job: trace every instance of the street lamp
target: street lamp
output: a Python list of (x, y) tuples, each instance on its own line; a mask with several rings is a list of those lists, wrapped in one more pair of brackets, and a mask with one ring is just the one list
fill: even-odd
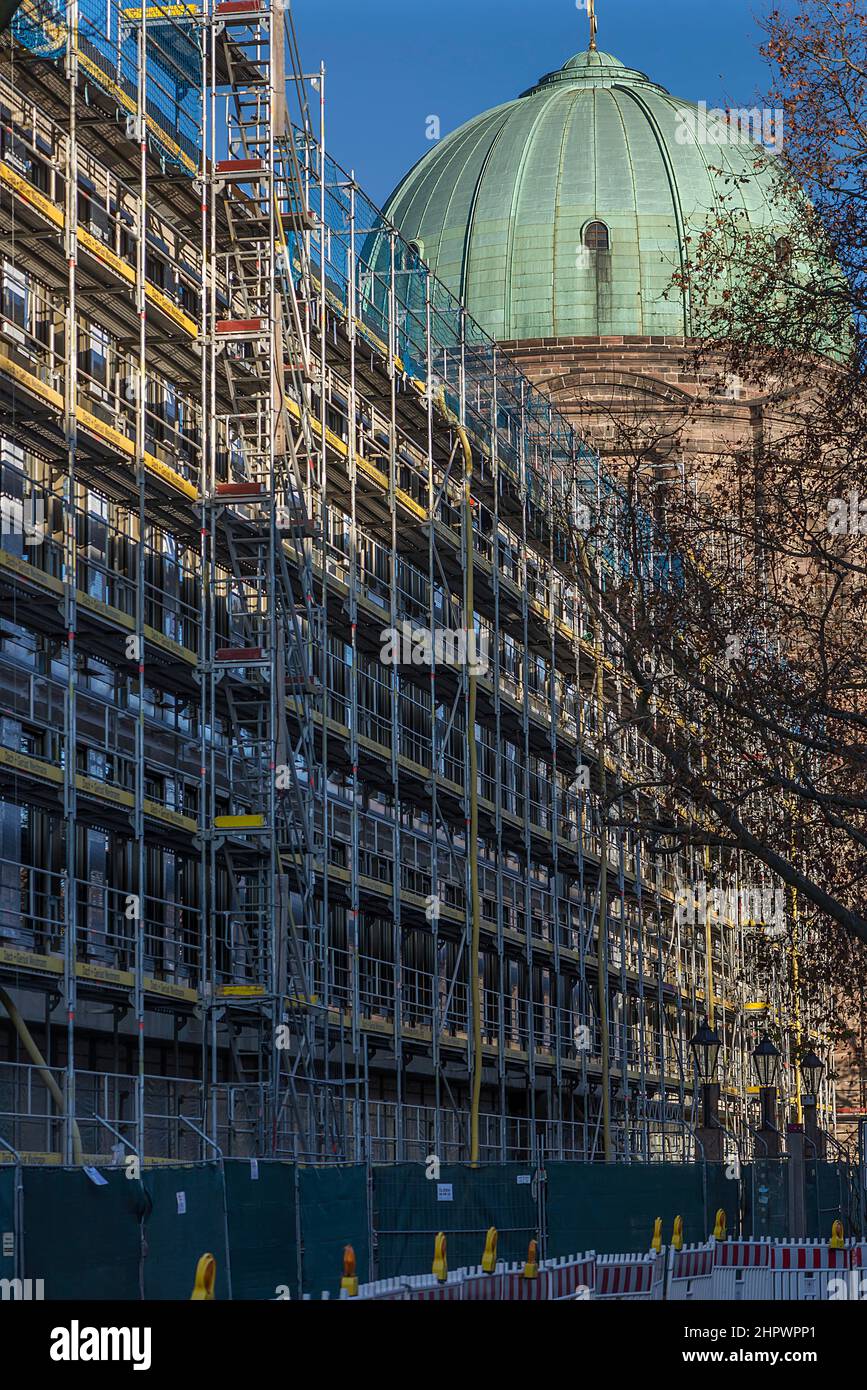
[(717, 1160), (722, 1159), (722, 1138), (718, 1117), (720, 1087), (716, 1079), (717, 1064), (722, 1041), (704, 1017), (690, 1043), (699, 1079), (702, 1085), (702, 1127), (699, 1136), (705, 1158)]
[[(760, 1129), (769, 1152), (777, 1147), (776, 1104), (776, 1092), (780, 1061), (780, 1053), (769, 1037), (765, 1035), (754, 1050), (752, 1056), (760, 1087), (761, 1117)], [(769, 1133), (775, 1137), (772, 1143), (768, 1137)]]
[(824, 1136), (818, 1125), (818, 1094), (824, 1069), (824, 1063), (812, 1050), (808, 1050), (801, 1058), (800, 1069), (806, 1085), (806, 1092), (801, 1095), (805, 1133), (812, 1146), (815, 1158), (824, 1158)]
[(765, 1088), (776, 1088), (779, 1071), (780, 1052), (766, 1034), (754, 1050), (752, 1056), (760, 1087)]
[(824, 1062), (810, 1049), (801, 1057), (800, 1069), (806, 1083), (806, 1090), (815, 1105), (824, 1069)]
[(690, 1046), (694, 1056), (699, 1077), (702, 1083), (706, 1085), (712, 1083), (715, 1079), (718, 1057), (721, 1046), (721, 1040), (715, 1032), (709, 1025), (705, 1016), (695, 1034), (690, 1041)]

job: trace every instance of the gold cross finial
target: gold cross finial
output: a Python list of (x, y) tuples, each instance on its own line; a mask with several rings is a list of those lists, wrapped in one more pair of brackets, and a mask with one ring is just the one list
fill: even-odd
[(587, 6), (590, 25), (590, 36), (589, 51), (596, 51), (597, 47), (596, 38), (598, 24), (595, 9), (595, 0), (587, 0)]

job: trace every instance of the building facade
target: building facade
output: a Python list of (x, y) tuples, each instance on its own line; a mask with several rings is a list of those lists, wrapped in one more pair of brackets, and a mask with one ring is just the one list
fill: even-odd
[[(726, 1123), (743, 1135), (756, 1117), (748, 1066), (757, 989), (743, 923), (683, 919), (677, 891), (704, 878), (706, 865), (665, 861), (640, 833), (602, 822), (600, 788), (657, 756), (629, 725), (630, 685), (608, 660), (583, 599), (563, 520), (573, 490), (598, 495), (604, 466), (571, 425), (422, 260), (321, 147), (317, 110), (286, 111), (286, 78), (301, 70), (282, 12), (261, 0), (219, 0), (203, 10), (23, 1), (0, 53), (0, 218), (3, 232), (0, 427), (4, 522), (0, 560), (0, 1138), (17, 1153), (64, 1160), (254, 1154), (344, 1160), (570, 1157), (648, 1160), (694, 1154), (694, 1071), (688, 1041), (707, 1012), (724, 1040)], [(796, 1042), (788, 1017), (779, 1019), (789, 1080)]]

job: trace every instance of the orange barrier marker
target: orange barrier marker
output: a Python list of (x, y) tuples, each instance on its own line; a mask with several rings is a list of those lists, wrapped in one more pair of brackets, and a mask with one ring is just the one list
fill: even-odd
[(353, 1246), (348, 1244), (344, 1249), (343, 1260), (343, 1275), (340, 1286), (341, 1292), (345, 1292), (347, 1297), (357, 1297), (359, 1284), (356, 1269), (356, 1258)]

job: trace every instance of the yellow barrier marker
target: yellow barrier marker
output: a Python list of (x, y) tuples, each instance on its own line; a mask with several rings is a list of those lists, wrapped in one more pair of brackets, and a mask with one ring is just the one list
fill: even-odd
[(439, 1233), (435, 1239), (435, 1249), (432, 1270), (433, 1275), (441, 1282), (446, 1282), (448, 1274), (446, 1246), (446, 1237), (444, 1233)]
[(677, 1251), (681, 1251), (683, 1244), (683, 1220), (682, 1216), (675, 1217), (672, 1238), (672, 1247)]
[(197, 1265), (193, 1289), (190, 1301), (213, 1301), (216, 1275), (216, 1259), (211, 1253), (201, 1255)]
[(838, 1219), (833, 1222), (831, 1238), (829, 1243), (830, 1248), (839, 1249), (844, 1248), (844, 1229), (842, 1221)]
[(662, 1250), (662, 1217), (656, 1217), (654, 1223), (653, 1234), (651, 1244), (651, 1249), (658, 1253)]
[(358, 1297), (358, 1280), (356, 1270), (356, 1258), (353, 1246), (348, 1244), (344, 1249), (343, 1260), (343, 1276), (340, 1287), (342, 1292), (345, 1291), (347, 1297)]
[(715, 1224), (713, 1234), (713, 1238), (717, 1240), (726, 1240), (727, 1220), (725, 1209), (719, 1208), (716, 1214)]
[(481, 1265), (482, 1271), (486, 1273), (493, 1273), (496, 1271), (497, 1259), (497, 1251), (498, 1233), (496, 1228), (492, 1226), (487, 1233), (484, 1253), (483, 1253)]
[(532, 1239), (529, 1244), (527, 1260), (522, 1273), (522, 1277), (526, 1279), (533, 1279), (538, 1278), (538, 1248), (536, 1240)]

